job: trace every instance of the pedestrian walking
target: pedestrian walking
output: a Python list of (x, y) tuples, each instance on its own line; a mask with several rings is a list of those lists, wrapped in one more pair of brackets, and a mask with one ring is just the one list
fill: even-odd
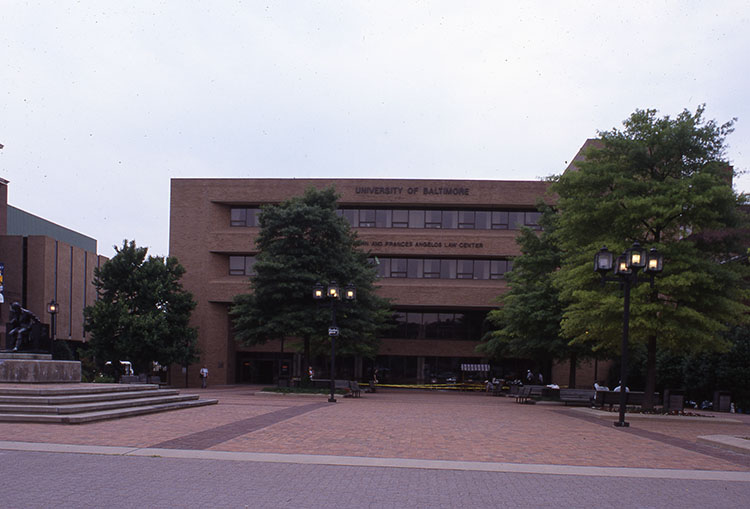
[(200, 369), (201, 386), (204, 390), (207, 387), (208, 369), (204, 366)]

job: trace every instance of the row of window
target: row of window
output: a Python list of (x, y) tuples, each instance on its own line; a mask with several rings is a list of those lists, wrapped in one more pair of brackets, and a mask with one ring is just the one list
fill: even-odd
[(479, 280), (502, 279), (505, 273), (512, 269), (512, 260), (464, 259), (408, 258), (377, 258), (376, 262), (377, 272), (380, 278), (408, 278), (415, 279), (424, 278), (447, 279), (470, 279)]
[[(457, 259), (403, 258), (378, 258), (372, 260), (376, 265), (378, 276), (382, 278), (407, 278), (418, 279), (423, 278), (446, 279), (470, 279), (479, 280), (502, 279), (505, 273), (512, 269), (512, 261), (508, 260)], [(229, 275), (250, 276), (254, 274), (255, 256), (229, 256)]]
[(402, 311), (396, 310), (393, 315), (393, 327), (390, 333), (391, 337), (398, 339), (449, 339), (478, 341), (481, 339), (486, 312), (430, 312)]
[[(533, 211), (509, 211), (433, 210), (376, 209), (343, 208), (336, 210), (338, 214), (346, 219), (353, 228), (393, 228), (432, 229), (475, 229), (479, 230), (492, 229), (518, 229), (525, 227), (540, 229), (538, 222), (541, 213)], [(235, 227), (257, 227), (260, 208), (248, 208), (232, 207), (230, 213), (230, 226)]]
[(354, 209), (344, 208), (336, 211), (346, 219), (352, 227), (367, 228), (401, 228), (424, 229), (475, 229), (479, 230), (494, 229), (519, 229), (523, 227), (528, 227), (539, 230), (538, 221), (541, 214), (535, 211), (507, 211), (443, 210), (366, 209)]

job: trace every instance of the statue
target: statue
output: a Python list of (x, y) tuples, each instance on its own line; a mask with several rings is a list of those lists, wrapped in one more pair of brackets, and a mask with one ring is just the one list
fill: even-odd
[(31, 329), (34, 322), (40, 322), (39, 318), (29, 310), (22, 308), (18, 302), (12, 302), (9, 323), (11, 329), (7, 336), (11, 339), (15, 338), (15, 344), (12, 351), (18, 351), (22, 346), (24, 340), (29, 338)]

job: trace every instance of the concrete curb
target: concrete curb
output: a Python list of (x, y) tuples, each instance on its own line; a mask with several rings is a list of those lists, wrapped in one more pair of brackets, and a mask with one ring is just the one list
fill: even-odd
[(746, 454), (750, 454), (750, 439), (748, 439), (727, 435), (708, 435), (697, 437), (697, 442), (709, 445), (716, 446), (736, 452)]

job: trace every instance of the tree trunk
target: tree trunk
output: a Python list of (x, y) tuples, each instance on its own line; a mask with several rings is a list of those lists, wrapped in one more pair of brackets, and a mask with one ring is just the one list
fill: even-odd
[(656, 336), (652, 335), (648, 340), (647, 353), (646, 380), (645, 378), (644, 396), (642, 408), (645, 410), (652, 410), (656, 402), (654, 400), (656, 373)]
[(570, 354), (569, 361), (570, 365), (569, 370), (569, 376), (568, 387), (572, 389), (576, 388), (576, 378), (577, 356), (577, 352), (573, 351)]

